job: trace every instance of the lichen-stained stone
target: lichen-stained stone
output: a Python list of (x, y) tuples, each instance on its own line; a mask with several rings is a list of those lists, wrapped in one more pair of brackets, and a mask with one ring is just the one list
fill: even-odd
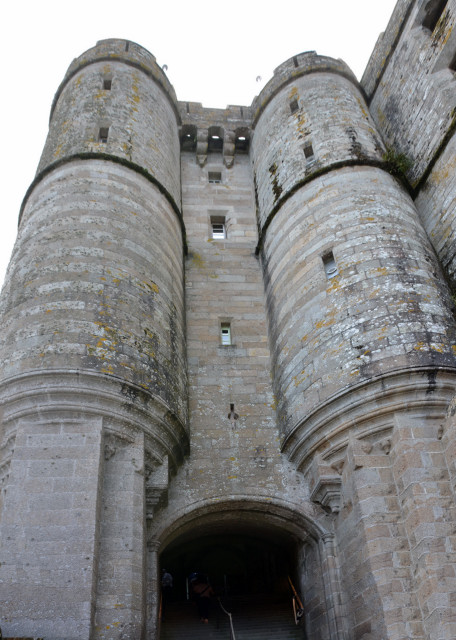
[[(274, 384), (281, 428), (285, 433), (299, 425), (308, 412), (330, 397), (350, 386), (389, 371), (432, 364), (454, 366), (456, 343), (453, 323), (446, 322), (452, 304), (446, 287), (440, 284), (439, 268), (412, 201), (398, 182), (382, 166), (382, 146), (356, 83), (335, 65), (314, 69), (312, 54), (301, 58), (303, 70), (284, 67), (272, 97), (266, 96), (258, 113), (252, 150), (257, 189), (260, 229), (260, 245), (266, 288)], [(306, 158), (303, 147), (307, 138), (312, 141), (313, 159)], [(322, 97), (329, 86), (336, 99), (322, 103)], [(325, 271), (330, 258), (332, 273)]]
[[(451, 281), (454, 271), (454, 79), (456, 42), (453, 27), (456, 0), (399, 0), (389, 27), (374, 51), (361, 87), (345, 63), (309, 51), (282, 62), (252, 105), (213, 109), (194, 102), (179, 102), (163, 70), (148, 51), (128, 40), (104, 40), (73, 61), (53, 100), (49, 133), (38, 172), (23, 201), (18, 236), (0, 304), (0, 623), (4, 636), (78, 640), (160, 639), (160, 570), (175, 572), (176, 595), (186, 598), (190, 571), (206, 571), (219, 592), (256, 597), (265, 590), (289, 603), (297, 595), (304, 635), (320, 640), (452, 640), (455, 636), (455, 504), (454, 424), (456, 357), (454, 300), (431, 244)], [(201, 635), (196, 622), (188, 637)]]

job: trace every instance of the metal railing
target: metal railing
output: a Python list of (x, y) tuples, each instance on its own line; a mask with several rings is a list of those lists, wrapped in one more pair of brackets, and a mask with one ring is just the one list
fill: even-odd
[(228, 616), (230, 625), (230, 640), (236, 640), (235, 635), (232, 617), (232, 614), (225, 609), (220, 599), (221, 598), (217, 598), (220, 606), (223, 612)]

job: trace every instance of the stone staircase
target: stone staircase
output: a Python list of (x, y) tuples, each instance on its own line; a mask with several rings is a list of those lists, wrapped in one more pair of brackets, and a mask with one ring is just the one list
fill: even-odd
[[(295, 625), (291, 607), (291, 599), (284, 601), (283, 597), (277, 597), (269, 596), (249, 596), (234, 598), (222, 598), (222, 602), (225, 608), (232, 613), (236, 640), (304, 640), (304, 631), (302, 627)], [(202, 623), (198, 620), (195, 603), (189, 602), (169, 604), (165, 621), (161, 625), (160, 640), (203, 640), (207, 639), (220, 640), (230, 640), (230, 633), (228, 616), (221, 611), (217, 599), (213, 598), (211, 613), (208, 625)]]

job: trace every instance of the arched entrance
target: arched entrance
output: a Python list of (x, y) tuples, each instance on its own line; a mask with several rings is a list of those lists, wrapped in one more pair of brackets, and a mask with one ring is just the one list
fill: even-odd
[[(315, 519), (307, 516), (304, 509), (298, 512), (283, 504), (250, 499), (234, 500), (219, 502), (212, 501), (201, 504), (175, 519), (168, 513), (168, 523), (155, 521), (149, 532), (149, 542), (155, 547), (153, 567), (158, 578), (161, 569), (165, 568), (174, 576), (173, 602), (179, 603), (176, 608), (180, 622), (186, 626), (186, 638), (200, 637), (201, 629), (195, 606), (191, 599), (188, 577), (195, 572), (208, 576), (215, 590), (227, 609), (232, 611), (235, 626), (255, 623), (245, 637), (279, 637), (286, 625), (288, 635), (282, 636), (301, 639), (305, 637), (305, 628), (294, 624), (292, 605), (292, 591), (289, 584), (290, 577), (305, 606), (311, 606), (321, 611), (318, 622), (319, 637), (343, 638), (333, 622), (341, 613), (334, 610), (334, 591), (340, 591), (337, 572), (334, 568), (333, 538)], [(161, 640), (171, 640), (180, 636), (170, 633), (173, 611), (172, 607), (159, 635), (159, 621), (154, 634), (149, 624), (149, 636)], [(281, 625), (276, 635), (265, 635), (267, 629), (273, 629), (275, 625)], [(223, 621), (223, 614), (217, 612), (218, 619)], [(313, 633), (317, 627), (307, 629)], [(149, 623), (153, 617), (149, 611)]]

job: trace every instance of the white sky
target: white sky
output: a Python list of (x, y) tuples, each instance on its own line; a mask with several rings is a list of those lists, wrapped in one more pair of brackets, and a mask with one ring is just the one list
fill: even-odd
[[(360, 79), (379, 34), (385, 29), (397, 0), (275, 0), (230, 0), (223, 3), (216, 0), (108, 0), (81, 0), (72, 3), (61, 0), (11, 0), (3, 5), (0, 31), (0, 48), (2, 65), (0, 114), (2, 123), (0, 164), (2, 183), (0, 245), (0, 284), (3, 279), (16, 234), (18, 212), (24, 195), (34, 176), (47, 133), (48, 118), (53, 96), (70, 62), (101, 39), (115, 37), (135, 41), (153, 53), (160, 65), (168, 64), (167, 74), (176, 91), (178, 99), (199, 102), (208, 107), (224, 107), (230, 104), (249, 105), (278, 65), (295, 54), (309, 50), (344, 60)], [(264, 80), (256, 83), (257, 75)]]

